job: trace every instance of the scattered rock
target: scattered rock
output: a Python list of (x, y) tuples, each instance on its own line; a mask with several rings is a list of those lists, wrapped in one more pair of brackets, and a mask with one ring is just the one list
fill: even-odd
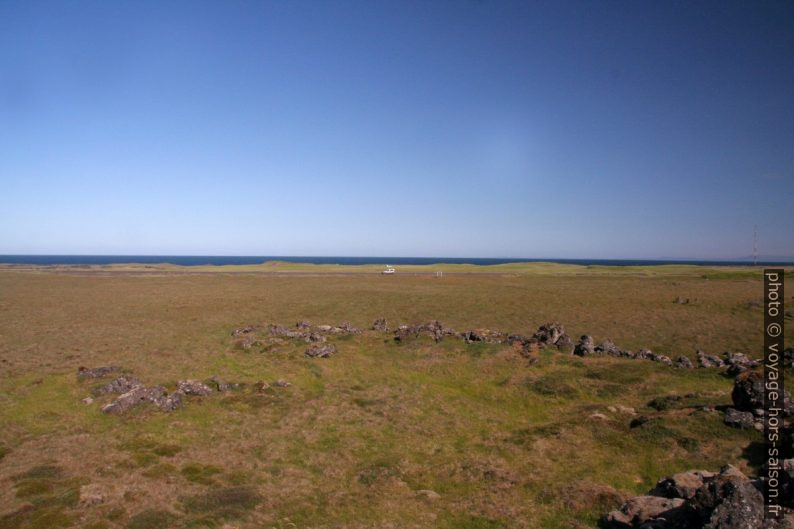
[(690, 303), (690, 299), (688, 298), (684, 298), (680, 296), (679, 296), (674, 299), (676, 300), (672, 301), (676, 304), (688, 304)]
[(587, 335), (580, 336), (579, 342), (574, 346), (573, 354), (579, 356), (590, 356), (595, 354), (595, 349), (593, 340), (591, 336)]
[(337, 352), (335, 345), (331, 344), (323, 343), (325, 344), (312, 344), (305, 352), (305, 356), (313, 358), (327, 358), (333, 355)]
[(268, 331), (272, 336), (290, 338), (305, 338), (305, 333), (301, 331), (290, 329), (282, 325), (274, 324), (269, 324), (268, 327)]
[[(753, 412), (764, 408), (764, 383), (763, 374), (754, 371), (745, 373), (736, 378), (731, 396), (736, 409), (743, 411)], [(783, 406), (784, 416), (788, 417), (794, 415), (794, 405), (791, 400), (791, 397), (788, 391), (783, 391)]]
[(96, 395), (117, 394), (121, 394), (126, 393), (135, 388), (142, 386), (141, 382), (136, 377), (125, 375), (123, 375), (94, 391)]
[(96, 484), (88, 484), (80, 487), (79, 492), (79, 505), (84, 508), (103, 503), (105, 499), (105, 494), (102, 488)]
[(184, 380), (177, 383), (178, 391), (184, 394), (189, 395), (206, 396), (212, 394), (213, 390), (207, 385), (201, 382), (193, 380)]
[(609, 419), (607, 416), (601, 413), (596, 412), (589, 415), (589, 418), (593, 420), (604, 421), (608, 421)]
[(124, 413), (137, 406), (147, 402), (153, 404), (162, 410), (168, 412), (172, 411), (181, 405), (181, 394), (178, 392), (168, 395), (164, 387), (160, 386), (149, 388), (141, 386), (135, 388), (130, 391), (119, 396), (112, 402), (102, 407), (103, 413), (119, 414)]
[(430, 501), (434, 501), (441, 498), (440, 494), (432, 490), (427, 489), (417, 490), (416, 493), (417, 497), (423, 498)]
[(433, 320), (427, 323), (408, 326), (409, 325), (400, 325), (395, 331), (395, 341), (400, 342), (410, 337), (416, 337), (423, 334), (431, 336), (437, 342), (441, 341), (445, 336), (454, 335), (455, 331), (449, 328), (444, 327), (438, 320)]
[(612, 413), (617, 413), (629, 415), (636, 415), (636, 411), (635, 408), (621, 405), (616, 405), (612, 406), (608, 406), (606, 409)]
[(388, 324), (386, 319), (381, 318), (374, 321), (372, 326), (372, 330), (383, 332), (388, 332), (389, 328), (388, 329)]
[(611, 511), (604, 519), (604, 527), (619, 529), (638, 527), (653, 520), (663, 520), (667, 525), (661, 527), (676, 527), (672, 524), (684, 519), (685, 515), (683, 507), (685, 500), (680, 498), (670, 498), (647, 495), (649, 496), (638, 496), (630, 499), (621, 506), (619, 510)]
[(649, 492), (650, 495), (671, 498), (691, 499), (706, 480), (712, 479), (717, 474), (704, 470), (691, 470), (660, 479), (654, 489)]
[(112, 366), (93, 368), (87, 368), (82, 366), (78, 368), (77, 375), (78, 380), (86, 379), (91, 378), (103, 378), (113, 373), (121, 371), (119, 367)]
[(483, 342), (488, 343), (500, 343), (503, 341), (504, 337), (503, 333), (493, 330), (481, 328), (483, 329), (475, 329), (464, 332), (462, 336), (467, 343)]
[(91, 397), (87, 397), (82, 400), (82, 401), (84, 404), (89, 405), (93, 403), (94, 401), (95, 400)]
[(318, 331), (323, 332), (327, 332), (331, 331), (332, 327), (329, 325), (319, 325), (317, 328)]
[(693, 369), (694, 365), (688, 357), (682, 355), (678, 357), (675, 363), (675, 367), (679, 368), (688, 369)]
[(275, 387), (284, 388), (290, 387), (292, 384), (287, 381), (282, 379), (279, 379), (275, 381), (271, 384)]
[(217, 375), (213, 375), (210, 379), (210, 386), (214, 386), (217, 391), (223, 392), (240, 389), (242, 385), (238, 383), (228, 383), (224, 381)]
[(533, 335), (533, 339), (540, 343), (542, 347), (554, 345), (561, 349), (562, 348), (570, 346), (571, 340), (566, 331), (563, 325), (555, 322), (541, 325)]
[(700, 350), (696, 350), (696, 355), (699, 367), (702, 368), (719, 368), (724, 366), (724, 362), (717, 356), (713, 355), (709, 355)]
[(724, 417), (724, 424), (735, 428), (746, 429), (750, 429), (754, 427), (754, 415), (750, 412), (740, 411), (733, 408), (727, 408)]
[(306, 321), (300, 321), (296, 323), (296, 328), (303, 330), (307, 330), (311, 329), (312, 325), (310, 322)]
[(742, 373), (758, 366), (759, 362), (751, 359), (742, 353), (734, 353), (726, 352), (724, 355), (725, 359), (724, 363), (729, 366), (727, 372), (732, 375), (738, 375)]
[(240, 337), (250, 333), (256, 332), (254, 331), (258, 330), (254, 327), (252, 326), (245, 326), (247, 327), (237, 328), (239, 329), (234, 329), (231, 334), (234, 337)]

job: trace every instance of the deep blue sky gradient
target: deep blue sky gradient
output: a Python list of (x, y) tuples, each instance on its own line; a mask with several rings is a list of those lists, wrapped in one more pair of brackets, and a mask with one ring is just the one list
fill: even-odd
[(775, 2), (491, 2), (237, 2), (7, 1), (0, 2), (0, 254), (399, 255), (602, 258), (729, 258), (750, 255), (755, 223), (762, 255), (792, 256), (794, 245), (794, 2)]

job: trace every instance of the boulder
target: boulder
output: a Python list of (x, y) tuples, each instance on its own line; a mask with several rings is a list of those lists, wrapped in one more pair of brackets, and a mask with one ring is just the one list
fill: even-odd
[(751, 480), (734, 467), (727, 465), (716, 478), (710, 480), (700, 487), (690, 502), (689, 508), (700, 523), (697, 527), (702, 527), (706, 529), (739, 529), (760, 528), (763, 522), (764, 502), (762, 495)]
[(207, 385), (201, 382), (193, 380), (184, 380), (177, 383), (178, 391), (184, 394), (189, 395), (205, 396), (213, 393), (213, 390)]
[(313, 358), (327, 358), (333, 355), (337, 352), (335, 345), (331, 344), (323, 343), (325, 344), (312, 344), (305, 352), (305, 356)]
[(595, 353), (595, 349), (593, 340), (591, 336), (587, 335), (580, 336), (579, 342), (574, 346), (573, 354), (579, 356), (590, 356)]
[[(738, 376), (734, 382), (734, 387), (731, 395), (735, 408), (742, 411), (752, 411), (764, 408), (764, 383), (763, 374), (758, 372), (752, 371)], [(784, 416), (789, 417), (794, 415), (794, 404), (788, 391), (783, 391), (783, 406)]]

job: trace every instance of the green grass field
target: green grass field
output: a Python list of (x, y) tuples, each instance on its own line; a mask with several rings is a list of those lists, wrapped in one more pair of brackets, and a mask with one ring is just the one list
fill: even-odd
[[(183, 268), (171, 266), (116, 265), (107, 267), (0, 269), (0, 486), (0, 528), (337, 528), (525, 528), (595, 527), (599, 515), (620, 505), (620, 498), (647, 491), (662, 475), (691, 468), (717, 469), (726, 462), (753, 473), (760, 435), (724, 427), (721, 414), (688, 406), (729, 404), (732, 380), (714, 370), (678, 370), (647, 361), (576, 357), (547, 349), (533, 365), (507, 344), (470, 344), (452, 337), (438, 344), (423, 338), (397, 344), (386, 334), (369, 331), (357, 336), (329, 338), (339, 352), (327, 360), (304, 357), (305, 344), (289, 341), (270, 347), (239, 348), (230, 332), (244, 325), (309, 321), (318, 324), (349, 322), (367, 330), (376, 318), (386, 318), (392, 326), (438, 319), (459, 331), (480, 327), (531, 335), (543, 322), (560, 321), (574, 339), (584, 333), (634, 349), (647, 347), (670, 356), (739, 351), (759, 357), (762, 345), (761, 270), (675, 266), (610, 268), (544, 264), (402, 267), (396, 276), (378, 276), (379, 266), (345, 267), (269, 263), (257, 266)], [(76, 380), (77, 366), (121, 365), (148, 385), (161, 384), (173, 389), (178, 380), (219, 377), (240, 384), (285, 379), (293, 385), (259, 392), (250, 389), (187, 399), (185, 407), (169, 414), (143, 407), (121, 416), (100, 413), (107, 396), (83, 404), (98, 382)], [(658, 396), (694, 394), (687, 405), (656, 411), (647, 403)], [(631, 406), (651, 420), (631, 429), (631, 415), (607, 411), (610, 405)], [(89, 484), (98, 491), (102, 501), (81, 503), (79, 490)], [(678, 296), (690, 299), (688, 304), (673, 303)]]

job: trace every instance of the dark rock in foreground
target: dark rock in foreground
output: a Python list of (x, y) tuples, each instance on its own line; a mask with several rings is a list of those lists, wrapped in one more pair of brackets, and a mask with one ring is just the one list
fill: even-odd
[[(763, 527), (764, 500), (759, 490), (762, 485), (759, 481), (751, 480), (734, 467), (728, 465), (718, 474), (700, 470), (689, 471), (661, 479), (648, 495), (635, 497), (627, 501), (617, 510), (611, 512), (602, 518), (602, 527), (610, 529), (754, 529)], [(774, 521), (765, 527), (776, 527)]]

